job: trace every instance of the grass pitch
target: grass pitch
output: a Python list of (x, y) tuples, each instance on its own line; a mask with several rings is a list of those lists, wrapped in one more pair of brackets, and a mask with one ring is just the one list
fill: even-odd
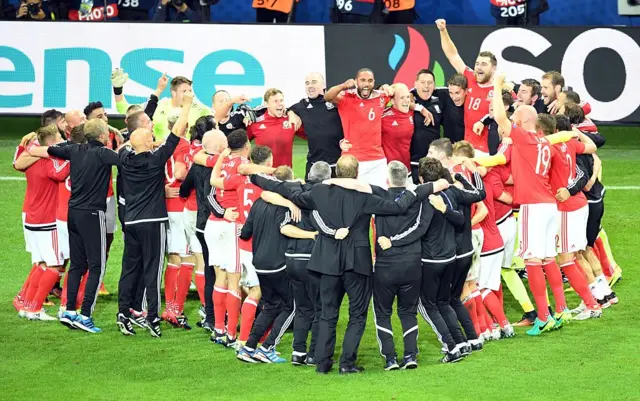
[[(36, 126), (35, 120), (0, 118), (3, 129), (0, 138), (0, 218), (4, 223), (0, 253), (0, 361), (0, 397), (4, 400), (201, 400), (390, 400), (502, 400), (519, 399), (640, 400), (638, 356), (639, 333), (636, 306), (640, 301), (640, 293), (632, 289), (638, 277), (636, 265), (640, 260), (637, 251), (640, 217), (640, 134), (636, 128), (602, 128), (608, 144), (598, 152), (604, 163), (604, 183), (608, 186), (604, 224), (609, 235), (616, 261), (622, 266), (624, 279), (615, 287), (621, 303), (605, 311), (601, 320), (569, 323), (562, 330), (529, 339), (520, 328), (515, 338), (486, 344), (485, 350), (453, 365), (438, 364), (440, 346), (433, 332), (420, 318), (419, 369), (412, 371), (383, 372), (371, 312), (359, 354), (359, 363), (368, 370), (363, 374), (341, 378), (336, 372), (321, 377), (311, 368), (286, 365), (247, 365), (235, 359), (233, 351), (213, 345), (203, 331), (197, 328), (189, 332), (163, 325), (163, 338), (155, 339), (140, 330), (136, 337), (123, 337), (114, 324), (117, 308), (117, 289), (123, 245), (121, 236), (117, 232), (105, 276), (106, 287), (113, 295), (99, 297), (95, 315), (96, 324), (105, 331), (98, 335), (69, 330), (55, 322), (29, 322), (18, 318), (10, 303), (23, 282), (30, 266), (30, 256), (25, 252), (20, 216), (26, 182), (5, 178), (23, 176), (11, 168), (12, 155), (21, 135)], [(304, 172), (306, 143), (298, 141), (295, 148), (295, 171), (301, 176)], [(521, 310), (511, 295), (505, 291), (505, 309), (509, 318), (514, 321), (521, 316)], [(185, 309), (195, 326), (198, 305), (197, 294), (191, 293)], [(291, 354), (291, 334), (286, 334), (278, 349), (289, 361)], [(337, 356), (348, 316), (344, 306), (338, 328)], [(570, 307), (575, 307), (579, 301), (571, 292), (567, 297)], [(401, 336), (396, 333), (397, 350), (402, 351)]]

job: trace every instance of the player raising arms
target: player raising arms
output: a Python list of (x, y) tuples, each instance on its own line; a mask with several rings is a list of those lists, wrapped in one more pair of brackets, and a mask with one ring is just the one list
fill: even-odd
[(464, 75), (467, 79), (468, 85), (464, 108), (465, 134), (464, 139), (473, 145), (477, 157), (489, 152), (488, 143), (488, 130), (485, 126), (479, 135), (475, 134), (472, 129), (474, 124), (482, 119), (485, 115), (489, 114), (489, 107), (494, 91), (492, 81), (496, 70), (497, 60), (493, 53), (485, 51), (479, 53), (473, 70), (465, 65), (448, 33), (445, 19), (437, 19), (436, 25), (440, 32), (441, 44), (444, 54), (457, 72)]
[[(521, 221), (519, 227), (520, 254), (525, 261), (530, 287), (534, 297), (538, 312), (538, 316), (532, 329), (526, 334), (536, 336), (561, 325), (566, 306), (561, 273), (555, 260), (556, 252), (555, 239), (558, 227), (556, 201), (549, 186), (549, 171), (551, 167), (551, 144), (547, 138), (538, 134), (536, 130), (537, 111), (531, 106), (520, 106), (513, 114), (513, 125), (507, 117), (501, 96), (493, 96), (494, 117), (502, 134), (512, 139), (513, 143), (512, 172), (514, 184), (514, 201), (521, 205), (520, 209)], [(561, 320), (557, 320), (549, 313), (546, 292), (545, 274), (548, 280), (556, 302), (556, 315)], [(505, 76), (501, 74), (494, 79), (495, 91), (502, 92)]]

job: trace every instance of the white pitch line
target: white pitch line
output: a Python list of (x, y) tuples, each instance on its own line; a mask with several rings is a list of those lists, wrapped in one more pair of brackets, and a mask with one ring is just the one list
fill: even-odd
[[(640, 190), (640, 186), (606, 186), (604, 187), (608, 190)], [(14, 176), (0, 176), (0, 181), (26, 181), (26, 177)]]

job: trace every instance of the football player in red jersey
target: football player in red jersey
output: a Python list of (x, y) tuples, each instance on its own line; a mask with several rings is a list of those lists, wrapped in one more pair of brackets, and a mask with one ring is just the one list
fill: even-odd
[[(578, 320), (585, 320), (592, 317), (596, 318), (601, 316), (602, 311), (600, 306), (591, 293), (585, 276), (579, 269), (575, 260), (577, 253), (586, 249), (587, 241), (586, 233), (587, 229), (588, 209), (587, 199), (581, 191), (561, 201), (557, 200), (557, 205), (560, 216), (560, 222), (558, 234), (558, 262), (573, 288), (587, 307), (578, 317)], [(586, 135), (579, 133), (579, 141), (573, 138), (567, 142), (553, 145), (550, 175), (550, 182), (552, 193), (557, 193), (562, 188), (571, 187), (576, 179), (576, 154), (595, 153), (597, 147)], [(546, 135), (554, 134), (556, 125), (553, 116), (543, 114), (538, 116), (536, 125), (539, 131)]]
[(267, 111), (254, 122), (247, 127), (247, 133), (250, 141), (255, 139), (255, 144), (261, 146), (267, 146), (273, 151), (273, 164), (277, 166), (284, 165), (292, 167), (292, 163), (293, 141), (296, 134), (304, 138), (304, 135), (297, 130), (293, 123), (289, 120), (284, 103), (284, 95), (279, 89), (271, 88), (266, 91), (264, 95), (264, 101), (266, 105)]
[(381, 130), (381, 117), (394, 91), (392, 87), (385, 84), (381, 86), (379, 90), (374, 90), (375, 80), (373, 72), (369, 69), (363, 68), (356, 73), (356, 77), (329, 89), (325, 95), (325, 100), (337, 105), (344, 131), (344, 139), (342, 143), (343, 155), (351, 153), (359, 162), (359, 179), (371, 184), (386, 188), (387, 168), (387, 161), (382, 147)]
[[(569, 316), (565, 299), (561, 273), (555, 259), (557, 253), (555, 241), (558, 223), (556, 201), (549, 184), (549, 171), (551, 167), (552, 145), (549, 139), (539, 134), (536, 128), (537, 114), (533, 106), (521, 106), (513, 113), (513, 123), (507, 118), (501, 95), (493, 97), (494, 117), (503, 136), (509, 136), (513, 142), (512, 172), (514, 183), (514, 201), (521, 205), (520, 211), (521, 221), (519, 227), (520, 254), (525, 261), (530, 287), (536, 303), (538, 316), (532, 329), (526, 334), (537, 336), (544, 332), (561, 326)], [(548, 309), (545, 275), (553, 292), (556, 310), (555, 316), (551, 316)], [(501, 93), (504, 85), (504, 74), (499, 74), (494, 81), (495, 89)]]
[[(410, 158), (410, 151), (411, 141), (414, 131), (414, 124), (413, 113), (410, 109), (411, 99), (411, 94), (405, 84), (394, 84), (394, 95), (392, 100), (393, 106), (385, 109), (382, 119), (382, 147), (387, 161), (397, 160), (404, 164), (410, 172), (411, 171)], [(407, 183), (407, 187), (411, 188), (414, 186), (412, 180), (408, 178)]]
[(497, 66), (497, 59), (493, 53), (486, 51), (480, 52), (475, 62), (475, 66), (473, 70), (465, 65), (448, 33), (445, 19), (437, 19), (436, 25), (440, 32), (441, 46), (445, 55), (456, 71), (466, 77), (468, 82), (464, 113), (465, 127), (465, 139), (473, 145), (477, 157), (489, 152), (488, 143), (488, 128), (484, 128), (479, 135), (475, 134), (472, 129), (473, 125), (489, 113), (489, 107), (494, 91), (492, 82)]
[[(52, 321), (57, 319), (46, 314), (42, 307), (47, 296), (59, 278), (58, 270), (63, 264), (63, 255), (59, 248), (56, 220), (58, 197), (58, 183), (65, 180), (69, 173), (69, 163), (43, 157), (26, 169), (27, 186), (25, 199), (26, 213), (24, 225), (26, 229), (27, 241), (32, 257), (32, 263), (37, 265), (30, 274), (21, 298), (19, 316), (34, 320)], [(62, 141), (59, 130), (55, 124), (37, 129), (38, 143), (30, 146), (51, 146)]]

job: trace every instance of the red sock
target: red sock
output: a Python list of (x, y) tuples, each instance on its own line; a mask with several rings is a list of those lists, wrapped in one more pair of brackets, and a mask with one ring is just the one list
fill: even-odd
[(586, 306), (592, 309), (597, 309), (599, 305), (594, 298), (590, 290), (585, 277), (576, 265), (574, 261), (561, 266), (562, 270), (568, 279), (572, 287), (584, 302)]
[(64, 307), (66, 307), (67, 303), (67, 293), (68, 277), (68, 273), (66, 273), (64, 278), (62, 288), (61, 300), (60, 305)]
[(500, 284), (499, 288), (496, 292), (495, 290), (494, 293), (497, 297), (499, 301), (502, 306), (504, 305), (504, 299), (503, 301), (504, 296), (502, 284)]
[(480, 325), (477, 313), (475, 300), (473, 298), (469, 298), (464, 303), (465, 308), (468, 310), (469, 314), (474, 326), (477, 336), (480, 336), (481, 332), (480, 327)]
[(473, 296), (474, 301), (476, 305), (476, 310), (480, 327), (481, 332), (483, 333), (489, 330), (491, 324), (491, 320), (487, 313), (486, 309), (483, 304), (482, 299), (479, 292), (477, 292)]
[(530, 289), (533, 295), (537, 310), (538, 318), (544, 322), (548, 320), (549, 314), (549, 307), (546, 294), (546, 283), (544, 274), (542, 269), (542, 265), (538, 263), (539, 264), (526, 264), (526, 268)]
[(271, 325), (268, 330), (266, 330), (264, 334), (260, 340), (259, 343), (261, 344), (266, 340), (270, 333), (272, 328), (272, 325)]
[(218, 287), (214, 287), (213, 297), (214, 309), (214, 326), (217, 331), (221, 333), (225, 331), (224, 327), (226, 312), (226, 306), (227, 288)]
[(503, 307), (495, 293), (491, 290), (487, 289), (481, 289), (483, 303), (486, 308), (491, 315), (496, 319), (498, 324), (503, 328), (509, 325), (509, 322), (504, 312)]
[(39, 286), (40, 280), (44, 271), (43, 267), (37, 266), (30, 276), (28, 287), (25, 294), (24, 301), (24, 306), (26, 310), (35, 312), (35, 301)]
[(176, 311), (178, 314), (182, 314), (184, 310), (184, 305), (186, 298), (188, 294), (195, 265), (190, 263), (182, 263), (179, 270), (176, 281), (176, 289), (174, 302)]
[(205, 295), (204, 291), (205, 283), (205, 279), (204, 272), (196, 272), (195, 275), (195, 283), (199, 297), (201, 305), (205, 305)]
[(83, 276), (80, 283), (77, 294), (76, 301), (76, 309), (80, 309), (84, 300), (85, 291), (88, 278), (89, 274), (88, 270)]
[(610, 277), (614, 274), (614, 268), (611, 263), (605, 250), (602, 238), (598, 237), (596, 240), (594, 250), (602, 266), (602, 269), (605, 276)]
[(562, 279), (562, 275), (558, 266), (555, 260), (551, 262), (543, 265), (543, 268), (548, 282), (554, 295), (556, 312), (560, 313), (567, 308), (564, 292), (564, 288)]
[(168, 263), (165, 272), (164, 282), (165, 298), (166, 308), (173, 310), (176, 294), (177, 279), (180, 269), (177, 265)]
[(237, 331), (237, 326), (239, 318), (241, 306), (241, 295), (234, 291), (229, 291), (226, 298), (227, 320), (227, 330), (228, 336), (232, 339), (236, 337)]
[(41, 310), (43, 304), (46, 299), (48, 294), (53, 288), (57, 281), (59, 277), (59, 273), (57, 269), (53, 268), (46, 268), (43, 272), (40, 279), (37, 292), (34, 299), (34, 305), (32, 311), (37, 312)]
[(254, 298), (247, 297), (242, 305), (241, 312), (241, 320), (239, 340), (245, 342), (248, 340), (255, 316), (258, 302)]
[(31, 269), (22, 287), (19, 292), (18, 291), (17, 297), (23, 300), (25, 296), (28, 289), (31, 277), (38, 267), (38, 265), (37, 264), (33, 264)]

